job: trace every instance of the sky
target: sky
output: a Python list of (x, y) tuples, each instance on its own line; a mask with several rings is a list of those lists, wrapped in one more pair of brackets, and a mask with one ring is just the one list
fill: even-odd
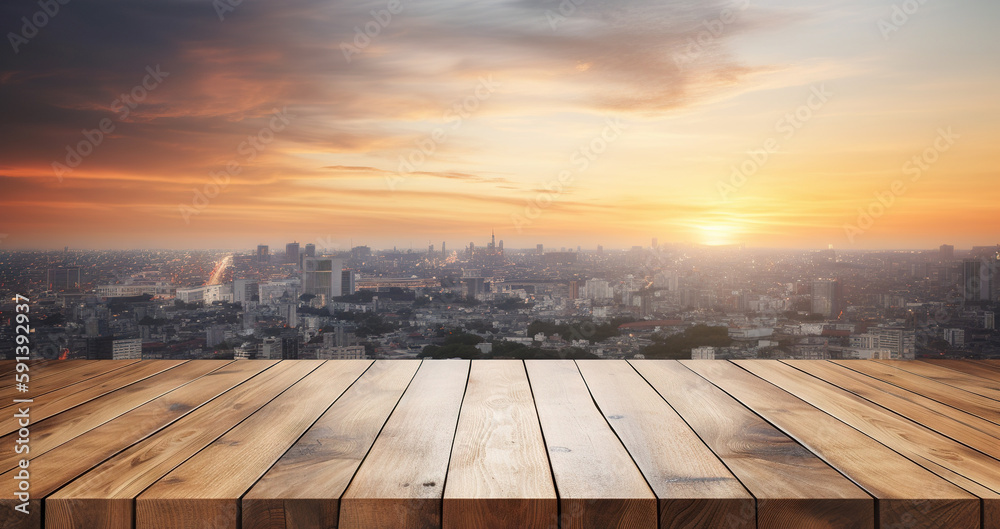
[(224, 0), (72, 0), (50, 16), (33, 0), (15, 0), (0, 5), (0, 169), (0, 248), (245, 248), (294, 240), (332, 249), (364, 244), (377, 248), (483, 244), (493, 229), (509, 248), (545, 246), (622, 247), (659, 242), (787, 248), (934, 248), (947, 242), (960, 248), (1000, 243), (1000, 148), (1000, 41), (995, 32), (1000, 3), (993, 0), (637, 0), (375, 1), (371, 2)]

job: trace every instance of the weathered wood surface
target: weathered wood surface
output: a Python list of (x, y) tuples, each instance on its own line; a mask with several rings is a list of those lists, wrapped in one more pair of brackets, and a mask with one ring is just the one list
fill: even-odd
[[(76, 529), (191, 528), (266, 529), (401, 528), (658, 529), (703, 528), (761, 529), (908, 528), (1000, 529), (1000, 363), (989, 361), (517, 361), (378, 361), (48, 361), (31, 364), (32, 403), (15, 403), (14, 363), (0, 363), (0, 407), (9, 415), (0, 419), (0, 480), (9, 485), (0, 495), (0, 529)], [(13, 414), (29, 407), (30, 453), (15, 453), (20, 427)], [(20, 460), (27, 461), (31, 487), (28, 501), (15, 495)]]

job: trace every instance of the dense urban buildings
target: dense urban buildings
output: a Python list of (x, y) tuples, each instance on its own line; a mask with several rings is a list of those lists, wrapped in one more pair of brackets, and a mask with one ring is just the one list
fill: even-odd
[[(1000, 335), (996, 327), (1000, 246), (943, 247), (925, 251), (768, 250), (731, 246), (670, 245), (653, 240), (649, 247), (543, 248), (511, 249), (492, 233), (484, 244), (474, 240), (450, 252), (446, 241), (425, 251), (355, 247), (340, 252), (312, 244), (286, 243), (284, 258), (271, 259), (267, 244), (241, 251), (5, 251), (0, 254), (0, 282), (6, 300), (19, 293), (32, 299), (33, 356), (72, 358), (219, 358), (258, 359), (459, 357), (468, 358), (847, 358), (1000, 357)], [(3, 356), (13, 356), (12, 338), (5, 336)], [(1, 307), (7, 324), (13, 314), (10, 300)]]

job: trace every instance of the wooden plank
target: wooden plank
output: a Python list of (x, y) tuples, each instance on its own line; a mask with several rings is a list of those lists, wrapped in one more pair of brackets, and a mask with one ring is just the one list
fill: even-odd
[(980, 527), (980, 503), (978, 498), (939, 477), (864, 434), (775, 386), (729, 362), (685, 360), (681, 362), (738, 400), (841, 472), (876, 498), (879, 527), (931, 528), (942, 527), (972, 529)]
[(469, 360), (446, 360), (442, 361), (424, 361), (379, 435), (341, 500), (339, 527), (343, 529), (373, 528), (390, 529), (440, 527), (443, 490), (453, 440), (470, 367)]
[(968, 362), (974, 363), (978, 365), (986, 367), (997, 372), (1000, 372), (1000, 360), (965, 360)]
[(1000, 408), (994, 400), (964, 390), (886, 365), (866, 360), (847, 360), (845, 361), (833, 361), (833, 363), (931, 399), (991, 422), (1000, 425)]
[[(80, 365), (89, 361), (83, 360), (61, 360), (39, 359), (32, 359), (22, 363), (28, 364), (28, 372), (33, 375), (30, 380), (37, 380), (55, 374), (64, 369)], [(18, 361), (14, 360), (3, 360), (4, 364), (0, 371), (0, 388), (6, 388), (14, 385), (13, 374), (18, 373), (17, 368)]]
[(657, 529), (658, 501), (640, 471), (597, 407), (575, 363), (570, 360), (534, 360), (525, 362), (560, 501), (562, 529), (597, 529), (606, 528)]
[(888, 409), (991, 456), (1000, 458), (1000, 426), (971, 414), (956, 409), (939, 402), (830, 362), (818, 362), (799, 360), (792, 360), (785, 363)]
[[(100, 361), (91, 360), (64, 360), (60, 361), (39, 361), (34, 365), (29, 365), (29, 385), (32, 393), (39, 395), (41, 391), (49, 391), (106, 372), (139, 362), (137, 360)], [(15, 387), (16, 381), (13, 376), (14, 372), (6, 375), (0, 381), (0, 397), (5, 399), (12, 396), (24, 394), (17, 391)]]
[[(188, 362), (84, 404), (57, 415), (33, 424), (30, 429), (31, 435), (30, 453), (32, 457), (36, 457), (139, 406), (226, 364), (226, 361), (207, 361)], [(0, 471), (6, 471), (15, 467), (22, 456), (12, 452), (2, 452), (0, 456)], [(13, 446), (17, 432), (0, 437), (0, 446)]]
[(316, 527), (335, 528), (338, 524), (340, 499), (368, 451), (420, 365), (420, 361), (404, 360), (380, 360), (375, 363), (282, 457), (242, 499), (243, 529), (290, 529)]
[[(316, 362), (280, 362), (246, 382), (235, 387), (175, 422), (167, 428), (128, 448), (81, 477), (46, 500), (46, 508), (69, 528), (86, 529), (97, 527), (105, 529), (132, 529), (134, 517), (134, 498), (175, 468), (213, 442), (230, 429), (243, 421), (317, 367)], [(240, 363), (257, 364), (249, 361)]]
[[(22, 363), (27, 364), (31, 381), (40, 379), (69, 367), (65, 365), (71, 361), (63, 360), (32, 359)], [(0, 365), (0, 389), (7, 388), (15, 384), (14, 375), (22, 371), (17, 371), (17, 366), (18, 362), (15, 360), (2, 360), (2, 365)]]
[(981, 364), (963, 360), (937, 359), (922, 360), (932, 365), (942, 367), (985, 379), (993, 383), (994, 387), (1000, 384), (1000, 370), (994, 368), (985, 364)]
[(1000, 400), (1000, 383), (991, 381), (919, 361), (895, 360), (877, 360), (877, 362), (936, 381), (995, 400)]
[[(177, 420), (236, 384), (240, 383), (268, 366), (265, 362), (252, 365), (248, 361), (226, 365), (191, 382), (144, 404), (98, 427), (31, 460), (30, 469), (32, 474), (31, 491), (33, 498), (31, 511), (40, 511), (41, 499), (101, 462)], [(9, 529), (41, 529), (40, 520), (25, 519), (24, 515), (6, 519), (0, 513), (0, 526)], [(47, 518), (50, 527), (100, 527), (97, 525), (73, 524), (52, 514), (50, 503), (46, 499)], [(15, 501), (9, 491), (1, 501), (5, 503)], [(4, 477), (13, 481), (14, 471), (10, 471)]]
[(136, 529), (204, 528), (209, 529), (237, 528), (240, 522), (239, 499), (255, 483), (371, 364), (369, 360), (343, 360), (324, 363), (248, 418), (171, 472), (136, 498)]
[(444, 492), (443, 513), (443, 529), (505, 529), (511, 527), (527, 529), (546, 529), (558, 516), (558, 502), (531, 392), (523, 362), (518, 360), (473, 360), (457, 428)]
[[(781, 362), (749, 360), (735, 363), (875, 439), (927, 469), (988, 502), (1000, 502), (1000, 475), (997, 471), (1000, 462), (984, 454), (937, 433), (917, 422), (912, 421), (842, 389)], [(934, 417), (925, 413), (920, 422), (934, 422)]]
[[(630, 363), (681, 416), (697, 434), (745, 485), (757, 500), (757, 526), (761, 529), (780, 529), (792, 527), (875, 528), (875, 503), (872, 497), (820, 459), (717, 387), (676, 361), (638, 360)], [(699, 527), (724, 527), (721, 523)], [(668, 444), (673, 436), (666, 434)]]
[[(36, 399), (31, 406), (31, 421), (37, 422), (63, 412), (84, 403), (108, 394), (119, 389), (181, 365), (185, 361), (171, 360), (151, 360), (134, 364), (91, 378), (86, 381), (56, 390)], [(19, 429), (18, 423), (11, 413), (0, 419), (0, 435), (6, 435)]]
[(658, 498), (660, 528), (724, 527), (755, 528), (755, 500), (741, 483), (685, 422), (625, 360), (585, 360), (576, 362), (596, 404), (631, 456)]
[(11, 406), (10, 401), (16, 398), (37, 398), (48, 393), (71, 385), (84, 383), (89, 379), (102, 374), (114, 371), (139, 362), (139, 360), (105, 360), (101, 361), (73, 361), (81, 363), (66, 369), (60, 369), (58, 373), (38, 379), (29, 380), (29, 392), (21, 393), (13, 385), (0, 391), (0, 406), (7, 407)]

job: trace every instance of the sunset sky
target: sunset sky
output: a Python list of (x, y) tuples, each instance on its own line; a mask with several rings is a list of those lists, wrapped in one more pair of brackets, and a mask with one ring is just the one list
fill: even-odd
[[(379, 248), (484, 243), (492, 228), (508, 247), (559, 246), (626, 247), (658, 237), (661, 242), (816, 248), (931, 248), (947, 242), (962, 247), (1000, 243), (1000, 38), (1000, 1), (988, 0), (845, 0), (621, 0), (491, 0), (474, 2), (409, 0), (364, 2), (244, 0), (233, 8), (223, 0), (73, 0), (35, 32), (22, 21), (40, 10), (35, 0), (16, 0), (0, 6), (0, 27), (7, 37), (0, 52), (0, 248), (241, 248), (292, 241), (346, 249), (351, 242)], [(82, 132), (98, 128), (114, 127), (94, 146)], [(233, 173), (216, 189), (211, 174), (227, 171)], [(131, 92), (143, 100), (131, 106), (119, 98)], [(82, 143), (89, 155), (69, 159)]]

